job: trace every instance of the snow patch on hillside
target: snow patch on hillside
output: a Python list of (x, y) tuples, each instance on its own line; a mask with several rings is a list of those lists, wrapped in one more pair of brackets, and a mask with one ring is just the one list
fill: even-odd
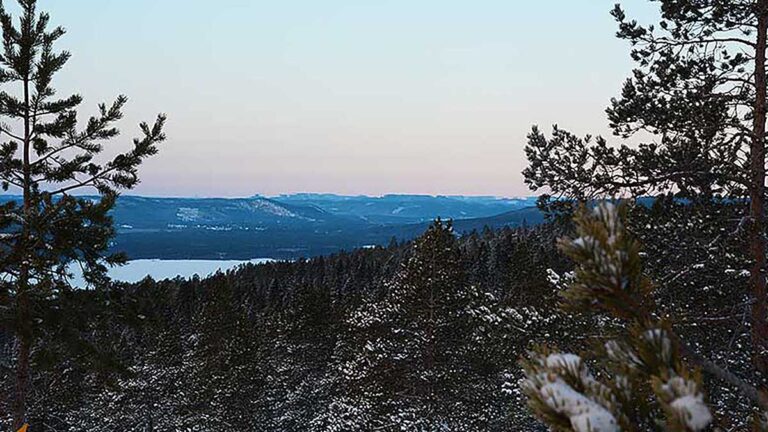
[(282, 217), (287, 217), (294, 218), (299, 217), (297, 214), (291, 211), (284, 207), (267, 200), (255, 200), (251, 202), (251, 206), (253, 209), (261, 211)]
[(177, 211), (176, 215), (179, 220), (186, 222), (192, 222), (196, 221), (200, 219), (200, 208), (179, 207)]

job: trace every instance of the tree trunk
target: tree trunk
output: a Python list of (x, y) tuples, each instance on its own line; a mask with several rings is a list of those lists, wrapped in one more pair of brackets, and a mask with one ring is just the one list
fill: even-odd
[(15, 431), (21, 428), (26, 421), (26, 408), (27, 390), (29, 385), (30, 369), (30, 351), (31, 347), (30, 338), (25, 335), (18, 336), (18, 355), (16, 373), (16, 384), (14, 401), (13, 406), (13, 430)]
[(29, 78), (24, 79), (24, 97), (25, 105), (23, 155), (23, 207), (24, 217), (19, 245), (19, 252), (21, 259), (18, 278), (16, 282), (17, 312), (17, 333), (18, 347), (16, 371), (15, 395), (13, 410), (13, 430), (17, 430), (23, 426), (26, 421), (26, 401), (30, 378), (30, 358), (33, 335), (31, 319), (30, 291), (30, 266), (29, 259), (30, 255), (28, 251), (30, 235), (30, 223), (33, 210), (33, 205), (31, 195), (31, 185), (32, 179), (30, 167), (31, 130)]
[(427, 326), (426, 330), (427, 342), (425, 361), (425, 369), (429, 374), (429, 380), (426, 386), (427, 396), (427, 406), (428, 414), (432, 415), (435, 410), (434, 398), (435, 390), (435, 357), (436, 351), (435, 342), (436, 309), (435, 288), (436, 290), (435, 282), (437, 278), (435, 267), (439, 264), (435, 254), (434, 248), (438, 246), (432, 245), (431, 260), (430, 264), (431, 270), (431, 276), (428, 284), (429, 290), (428, 307)]
[(765, 275), (766, 261), (765, 214), (764, 201), (766, 188), (765, 183), (766, 172), (765, 163), (766, 92), (766, 35), (768, 28), (768, 1), (762, 0), (760, 4), (757, 32), (755, 63), (755, 77), (756, 97), (754, 109), (753, 132), (751, 151), (750, 172), (751, 176), (750, 199), (750, 214), (751, 222), (750, 247), (753, 263), (750, 273), (750, 283), (754, 300), (751, 313), (752, 323), (753, 361), (757, 369), (763, 372), (768, 372), (768, 359), (766, 355), (766, 344), (768, 340), (768, 326), (766, 322), (766, 279)]

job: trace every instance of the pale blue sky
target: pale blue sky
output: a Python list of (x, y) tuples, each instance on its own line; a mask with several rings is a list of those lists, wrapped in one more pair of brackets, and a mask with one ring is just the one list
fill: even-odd
[[(614, 0), (453, 0), (216, 0), (87, 0), (66, 1), (40, 0), (40, 6), (69, 31), (59, 46), (73, 51), (73, 59), (58, 80), (60, 90), (79, 90), (86, 99), (84, 109), (124, 92), (131, 98), (123, 128), (127, 138), (137, 122), (161, 111), (169, 113), (168, 137), (159, 156), (146, 165), (138, 193), (151, 195), (236, 196), (304, 191), (364, 194), (403, 193), (528, 195), (522, 180), (525, 137), (533, 123), (547, 128), (555, 122), (578, 133), (606, 133), (605, 108), (631, 70), (626, 43), (614, 38), (616, 27), (609, 13)], [(653, 17), (653, 7), (645, 0), (628, 0), (626, 9), (641, 17)]]

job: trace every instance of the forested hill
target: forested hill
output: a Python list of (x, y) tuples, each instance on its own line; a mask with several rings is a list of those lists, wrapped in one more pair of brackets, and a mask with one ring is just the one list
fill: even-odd
[[(61, 327), (50, 321), (37, 351), (31, 421), (62, 431), (167, 430), (214, 431), (224, 426), (233, 430), (291, 432), (307, 431), (438, 430), (484, 431), (543, 430), (530, 416), (517, 384), (522, 375), (518, 360), (535, 344), (545, 344), (578, 353), (619, 327), (601, 317), (579, 318), (558, 311), (558, 293), (568, 282), (571, 265), (556, 249), (556, 240), (569, 232), (568, 224), (491, 230), (459, 236), (445, 224), (433, 224), (416, 241), (310, 259), (247, 266), (205, 279), (153, 281), (115, 287), (101, 303), (94, 292), (75, 291), (65, 299), (78, 313), (79, 329)], [(749, 353), (733, 348), (748, 343), (748, 333), (728, 331), (742, 315), (744, 280), (737, 263), (714, 262), (727, 255), (711, 255), (712, 240), (721, 220), (733, 217), (731, 207), (715, 209), (672, 204), (664, 211), (638, 206), (632, 214), (644, 245), (647, 273), (652, 276), (668, 275), (664, 286), (656, 294), (665, 311), (682, 311), (676, 326), (690, 342), (738, 371), (748, 363)], [(728, 387), (714, 387), (709, 396), (722, 412), (732, 413), (730, 425), (744, 425), (747, 409)], [(723, 237), (718, 247), (739, 250), (739, 238)], [(679, 272), (689, 275), (684, 280), (669, 277)]]
[[(452, 430), (517, 430), (514, 425), (532, 424), (514, 384), (520, 371), (516, 363), (531, 335), (556, 322), (552, 317), (555, 297), (548, 281), (548, 269), (563, 273), (567, 264), (554, 250), (555, 231), (550, 228), (492, 230), (457, 238), (447, 226), (434, 224), (416, 243), (396, 244), (313, 259), (248, 266), (201, 280), (148, 281), (120, 287), (111, 293), (109, 314), (91, 313), (80, 330), (90, 341), (87, 357), (89, 366), (67, 359), (35, 377), (35, 388), (41, 389), (32, 411), (35, 424), (48, 424), (56, 430), (143, 430), (150, 423), (155, 430), (214, 430), (223, 425), (236, 431), (368, 431), (397, 424), (422, 430), (437, 421), (453, 425)], [(69, 350), (61, 334), (51, 333), (46, 341), (46, 358)], [(80, 292), (77, 303), (93, 294)], [(553, 335), (560, 331), (553, 327), (546, 331)], [(104, 372), (93, 372), (95, 362)]]
[[(117, 231), (110, 248), (113, 252), (124, 252), (132, 259), (225, 259), (246, 260), (258, 258), (294, 259), (332, 254), (340, 251), (376, 245), (385, 246), (394, 238), (400, 241), (413, 239), (422, 233), (434, 218), (454, 219), (456, 231), (463, 233), (474, 229), (512, 227), (542, 222), (543, 216), (534, 205), (536, 198), (514, 198), (408, 195), (388, 195), (377, 197), (322, 194), (294, 194), (268, 198), (259, 196), (243, 198), (157, 198), (125, 195), (120, 196), (111, 212)], [(0, 201), (19, 200), (18, 196), (3, 196)]]
[(388, 195), (380, 197), (298, 194), (268, 198), (259, 196), (235, 199), (207, 198), (151, 198), (131, 196), (120, 197), (112, 214), (119, 231), (111, 249), (125, 252), (132, 258), (191, 259), (241, 259), (264, 258), (292, 259), (322, 255), (374, 245), (387, 245), (391, 239), (410, 240), (421, 234), (432, 220), (439, 218), (457, 220), (457, 231), (463, 232), (488, 226), (494, 228), (538, 223), (543, 217), (533, 205), (535, 198), (509, 199), (490, 197), (457, 197), (409, 195)]

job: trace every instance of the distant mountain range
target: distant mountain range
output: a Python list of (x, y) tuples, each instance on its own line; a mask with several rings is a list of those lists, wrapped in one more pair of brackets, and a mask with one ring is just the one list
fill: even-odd
[(334, 214), (359, 217), (373, 223), (396, 224), (406, 224), (432, 220), (438, 217), (446, 219), (462, 219), (488, 217), (518, 209), (535, 205), (536, 197), (516, 198), (505, 198), (481, 196), (440, 196), (418, 195), (386, 195), (378, 197), (360, 196), (344, 196), (329, 194), (294, 194), (274, 197), (273, 199), (281, 203), (317, 207)]
[[(523, 223), (536, 224), (542, 220), (542, 215), (535, 207), (536, 197), (514, 198), (411, 195), (388, 195), (377, 197), (324, 194), (295, 194), (272, 197), (255, 196), (248, 198), (158, 198), (121, 195), (112, 214), (119, 232), (112, 247), (125, 252), (133, 259), (240, 259), (263, 258), (295, 259), (374, 245), (385, 245), (392, 239), (407, 240), (420, 235), (434, 218), (453, 219), (456, 232), (467, 232), (485, 227), (517, 226)], [(19, 199), (7, 195), (5, 199)]]

